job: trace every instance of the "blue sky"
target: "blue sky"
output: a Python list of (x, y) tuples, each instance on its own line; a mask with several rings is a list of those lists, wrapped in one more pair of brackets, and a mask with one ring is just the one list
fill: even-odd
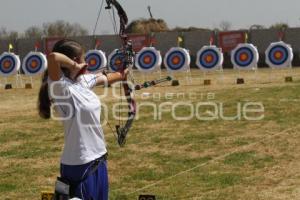
[[(248, 28), (253, 24), (259, 24), (269, 26), (274, 23), (279, 22), (287, 23), (293, 27), (300, 26), (300, 0), (206, 0), (119, 0), (127, 12), (130, 20), (141, 18), (148, 18), (147, 6), (150, 5), (155, 18), (161, 18), (165, 20), (172, 29), (176, 26), (187, 27), (192, 26), (208, 28), (218, 28), (221, 21), (229, 21), (234, 29), (244, 28)], [(9, 30), (23, 31), (30, 26), (35, 25), (41, 25), (45, 22), (52, 22), (56, 20), (64, 20), (72, 23), (76, 22), (81, 24), (91, 32), (94, 26), (97, 15), (97, 11), (102, 0), (1, 0), (0, 13), (0, 27), (5, 27)], [(107, 12), (103, 10), (100, 22), (96, 34), (113, 33), (112, 23)]]

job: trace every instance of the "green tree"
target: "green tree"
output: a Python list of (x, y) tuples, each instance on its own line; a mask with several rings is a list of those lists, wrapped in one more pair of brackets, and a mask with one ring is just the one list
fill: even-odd
[(88, 34), (88, 31), (79, 24), (77, 23), (71, 24), (68, 22), (61, 20), (59, 20), (51, 23), (47, 23), (43, 24), (43, 34), (48, 37), (68, 37), (79, 36), (83, 36)]
[(25, 38), (31, 38), (40, 39), (44, 36), (43, 29), (37, 26), (33, 26), (29, 27), (29, 28), (25, 30), (24, 35)]
[(8, 40), (12, 42), (18, 39), (20, 35), (17, 31), (8, 31), (5, 27), (1, 27), (0, 30), (0, 39), (3, 40)]

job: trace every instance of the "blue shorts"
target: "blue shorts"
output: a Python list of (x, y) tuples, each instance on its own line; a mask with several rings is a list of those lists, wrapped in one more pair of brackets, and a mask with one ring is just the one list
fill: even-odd
[[(108, 200), (108, 181), (107, 164), (106, 160), (100, 162), (96, 170), (92, 168), (94, 161), (83, 165), (76, 165), (74, 166), (61, 164), (61, 177), (69, 181), (71, 186), (71, 198), (76, 197), (85, 200)], [(87, 173), (89, 175), (81, 182), (79, 182)]]

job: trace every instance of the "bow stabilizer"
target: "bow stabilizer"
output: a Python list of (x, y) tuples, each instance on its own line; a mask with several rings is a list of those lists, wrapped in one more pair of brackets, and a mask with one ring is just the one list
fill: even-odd
[(138, 85), (135, 85), (135, 90), (140, 90), (146, 88), (147, 88), (158, 85), (159, 84), (164, 82), (171, 81), (172, 79), (172, 77), (168, 76), (167, 77), (160, 79), (151, 81), (147, 81), (142, 84)]

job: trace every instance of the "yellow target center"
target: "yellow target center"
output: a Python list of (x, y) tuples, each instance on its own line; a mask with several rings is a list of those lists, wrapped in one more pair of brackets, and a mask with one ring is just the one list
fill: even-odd
[(177, 56), (176, 56), (172, 59), (172, 63), (175, 65), (176, 65), (180, 62), (180, 58)]
[(119, 67), (121, 67), (122, 63), (121, 59), (116, 59), (115, 61), (115, 65)]
[(208, 57), (207, 55), (205, 59), (207, 63), (211, 63), (213, 59), (214, 58), (210, 55), (208, 55)]
[(240, 59), (242, 61), (244, 61), (248, 59), (248, 55), (244, 53), (245, 54), (241, 54)]
[(89, 62), (89, 65), (92, 66), (96, 65), (96, 60), (95, 59), (91, 59)]
[(276, 60), (277, 59), (281, 59), (282, 57), (282, 53), (280, 52), (276, 52), (275, 55)]
[(147, 64), (151, 63), (151, 57), (150, 56), (146, 56), (144, 59), (144, 63)]
[(5, 61), (4, 64), (4, 68), (9, 68), (11, 66), (11, 62), (9, 61)]
[(31, 63), (31, 67), (34, 68), (36, 68), (38, 65), (37, 61), (32, 61)]

